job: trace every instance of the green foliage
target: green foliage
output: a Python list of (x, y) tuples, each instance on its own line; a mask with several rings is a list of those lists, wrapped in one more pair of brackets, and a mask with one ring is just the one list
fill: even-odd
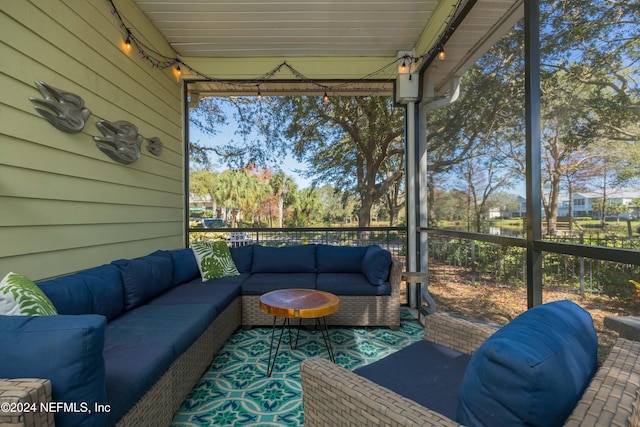
[[(568, 191), (568, 187), (603, 191), (601, 184), (611, 186), (636, 182), (640, 177), (640, 153), (638, 120), (640, 116), (640, 82), (638, 78), (640, 59), (640, 10), (635, 2), (619, 2), (572, 0), (570, 1), (540, 1), (541, 19), (541, 106), (542, 125), (541, 129), (544, 206), (550, 225), (556, 219), (561, 191)], [(487, 186), (471, 181), (471, 177), (482, 178), (470, 167), (474, 164), (496, 164), (505, 171), (510, 170), (524, 178), (524, 98), (523, 27), (521, 23), (499, 41), (464, 75), (460, 99), (449, 107), (430, 113), (428, 126), (429, 186), (430, 224), (443, 219), (458, 219), (460, 210), (443, 217), (445, 208), (438, 210), (440, 201), (436, 203), (437, 191), (463, 190), (469, 197), (481, 202), (483, 198), (476, 192)], [(498, 186), (503, 175), (496, 175), (492, 184)], [(498, 151), (485, 149), (492, 146)]]
[[(313, 178), (314, 185), (329, 184), (338, 191), (346, 195), (352, 194), (358, 196), (357, 217), (360, 226), (369, 226), (372, 207), (383, 199), (389, 212), (389, 222), (397, 221), (400, 209), (404, 206), (404, 149), (403, 145), (404, 123), (403, 110), (395, 107), (391, 98), (378, 96), (352, 97), (333, 96), (325, 103), (318, 97), (271, 97), (258, 99), (251, 97), (229, 98), (209, 98), (202, 100), (198, 109), (192, 113), (191, 124), (207, 133), (215, 133), (215, 126), (228, 120), (221, 112), (231, 107), (238, 128), (236, 134), (239, 140), (232, 140), (213, 150), (226, 166), (236, 170), (252, 167), (271, 168), (279, 166), (283, 157), (290, 153), (308, 166), (306, 177)], [(192, 160), (202, 162), (200, 158), (208, 154), (195, 149)], [(293, 222), (311, 222), (314, 215), (302, 214), (306, 219), (292, 218)], [(208, 112), (214, 116), (207, 119)], [(305, 210), (298, 205), (298, 211)]]
[[(455, 239), (434, 238), (429, 240), (430, 250), (429, 258), (460, 269), (469, 280), (487, 282), (512, 286), (523, 286), (526, 282), (526, 267), (525, 252), (523, 248), (498, 245), (493, 243)], [(626, 298), (635, 294), (635, 288), (628, 280), (640, 278), (640, 266), (630, 265), (583, 258), (557, 253), (545, 252), (543, 260), (543, 285), (548, 288), (552, 288), (580, 290), (581, 275), (581, 265), (584, 269), (583, 283), (585, 291), (600, 293), (619, 298)], [(640, 241), (636, 239), (603, 237), (586, 238), (584, 243), (606, 247), (623, 247), (627, 249), (640, 250)], [(558, 236), (555, 241), (563, 241)]]

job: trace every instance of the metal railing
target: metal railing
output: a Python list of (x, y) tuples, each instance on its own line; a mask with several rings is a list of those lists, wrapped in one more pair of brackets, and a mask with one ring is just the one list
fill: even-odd
[[(520, 286), (524, 286), (526, 282), (526, 252), (522, 239), (515, 241), (511, 238), (495, 236), (455, 235), (445, 235), (434, 232), (429, 234), (429, 273), (439, 277), (454, 276), (469, 283)], [(636, 292), (629, 280), (640, 277), (640, 265), (587, 257), (580, 254), (543, 251), (542, 272), (543, 287), (561, 290), (574, 290), (578, 293), (603, 293), (613, 296), (627, 297)], [(614, 242), (610, 236), (607, 241), (587, 242), (611, 245), (619, 248), (638, 249), (638, 240), (620, 239)], [(553, 243), (573, 245), (586, 243), (578, 238), (566, 237), (556, 237)], [(607, 248), (593, 248), (602, 250)]]
[(304, 244), (321, 244), (347, 246), (363, 246), (375, 244), (390, 251), (394, 257), (404, 262), (406, 254), (407, 231), (405, 227), (346, 227), (342, 228), (328, 227), (311, 227), (309, 228), (217, 228), (213, 229), (193, 228), (188, 229), (189, 241), (208, 240), (225, 240), (233, 247), (249, 244), (259, 244), (265, 246), (288, 246)]
[[(512, 286), (524, 286), (526, 281), (526, 241), (520, 238), (452, 231), (442, 232), (429, 229), (428, 250), (429, 273), (432, 277), (446, 275), (454, 276), (470, 283), (493, 284)], [(190, 241), (205, 240), (225, 240), (233, 247), (254, 244), (269, 246), (288, 246), (304, 244), (322, 244), (348, 246), (361, 246), (376, 244), (390, 251), (394, 257), (406, 265), (407, 231), (406, 227), (370, 227), (366, 228), (352, 227), (339, 228), (331, 227), (312, 227), (308, 228), (221, 228), (211, 229), (193, 228), (188, 230)], [(581, 294), (587, 292), (626, 296), (635, 291), (629, 280), (640, 278), (640, 265), (588, 257), (581, 253), (568, 253), (549, 250), (544, 252), (543, 265), (543, 286), (547, 288), (572, 289)], [(553, 243), (584, 247), (587, 256), (591, 251), (605, 248), (592, 249), (573, 238), (559, 239)], [(636, 250), (640, 242), (618, 242), (613, 246)]]

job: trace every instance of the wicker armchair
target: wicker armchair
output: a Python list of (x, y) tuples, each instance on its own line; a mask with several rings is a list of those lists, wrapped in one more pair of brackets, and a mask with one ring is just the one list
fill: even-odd
[[(343, 425), (356, 426), (375, 425), (398, 426), (459, 426), (455, 421), (399, 395), (325, 359), (317, 357), (302, 362), (301, 367), (305, 421), (306, 427)], [(640, 426), (638, 391), (640, 390), (640, 343), (620, 338), (606, 360), (596, 373), (565, 425), (570, 426)], [(443, 313), (427, 315), (424, 338), (471, 355), (496, 329), (488, 325), (453, 317)]]

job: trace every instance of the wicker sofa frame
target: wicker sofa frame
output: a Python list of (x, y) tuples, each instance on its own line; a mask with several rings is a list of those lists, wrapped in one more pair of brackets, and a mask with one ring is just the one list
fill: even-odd
[[(158, 381), (116, 423), (116, 427), (139, 426), (157, 426), (170, 425), (174, 415), (188, 394), (209, 366), (215, 355), (236, 329), (242, 326), (246, 328), (273, 324), (273, 316), (263, 313), (259, 307), (259, 296), (242, 296), (235, 299), (211, 324), (192, 346), (174, 362)], [(340, 296), (340, 311), (326, 318), (329, 325), (367, 326), (386, 326), (396, 331), (400, 325), (400, 286), (402, 265), (398, 260), (392, 259), (389, 281), (392, 289), (391, 295), (383, 296)], [(35, 404), (38, 409), (41, 402), (48, 402), (52, 400), (51, 381), (44, 379), (21, 378), (23, 379), (0, 379), (0, 402)], [(24, 411), (19, 413), (0, 412), (0, 427), (49, 427), (54, 425), (53, 413)]]
[[(203, 333), (169, 368), (163, 375), (116, 423), (116, 427), (141, 426), (166, 426), (171, 424), (174, 415), (186, 397), (209, 366), (214, 356), (224, 345), (233, 332), (240, 326), (241, 300), (239, 296), (217, 317)], [(0, 379), (0, 403), (35, 404), (38, 411), (26, 411), (19, 413), (0, 412), (0, 427), (54, 427), (53, 413), (39, 412), (39, 403), (52, 401), (51, 390), (51, 381), (42, 379)]]
[[(371, 426), (375, 425), (398, 426), (460, 426), (456, 422), (392, 391), (322, 358), (317, 357), (301, 362), (301, 372), (305, 418), (305, 426)], [(603, 364), (598, 370), (565, 424), (567, 426), (639, 426), (640, 357), (640, 342), (619, 338)], [(427, 315), (424, 338), (471, 355), (497, 328), (481, 323), (458, 318), (442, 313)]]
[[(400, 326), (400, 287), (402, 267), (401, 262), (393, 257), (389, 279), (391, 286), (391, 295), (381, 296), (340, 296), (340, 307), (338, 311), (326, 318), (328, 325), (337, 326), (386, 326), (393, 330), (398, 330)], [(255, 326), (271, 326), (274, 320), (273, 316), (260, 311), (259, 295), (242, 296), (242, 327), (247, 328)]]

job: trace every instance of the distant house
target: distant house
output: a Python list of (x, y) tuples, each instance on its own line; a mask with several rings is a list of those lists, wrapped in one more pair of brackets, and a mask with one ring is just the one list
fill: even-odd
[(518, 200), (519, 206), (518, 211), (512, 213), (513, 218), (514, 217), (524, 217), (526, 212), (526, 198), (521, 196), (518, 196)]
[[(580, 217), (600, 218), (600, 213), (593, 207), (597, 205), (598, 201), (602, 199), (603, 195), (599, 192), (579, 192), (572, 195), (572, 214), (573, 218)], [(628, 207), (629, 212), (621, 217), (627, 217), (636, 218), (639, 216), (638, 207), (633, 205), (633, 199), (640, 199), (640, 190), (618, 189), (613, 189), (608, 192), (606, 201), (608, 205), (621, 204)], [(569, 201), (567, 199), (563, 201), (559, 210), (559, 216), (567, 216), (569, 211)]]
[[(518, 196), (518, 210), (513, 212), (512, 212), (511, 216), (514, 217), (519, 217), (524, 218), (526, 215), (526, 198), (522, 196)], [(541, 217), (545, 218), (545, 212), (543, 207), (541, 207)]]
[(504, 215), (503, 214), (500, 208), (494, 207), (488, 209), (488, 218), (491, 219), (500, 218)]

